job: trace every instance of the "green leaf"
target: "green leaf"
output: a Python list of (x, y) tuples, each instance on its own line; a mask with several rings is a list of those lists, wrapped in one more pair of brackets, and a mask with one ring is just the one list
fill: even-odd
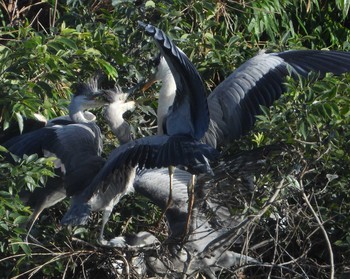
[(23, 131), (24, 126), (23, 119), (22, 115), (18, 112), (15, 112), (15, 114), (18, 124), (20, 133), (24, 132)]
[(101, 52), (98, 50), (94, 48), (88, 48), (85, 50), (80, 52), (82, 52), (83, 55), (83, 53), (86, 54), (93, 56), (101, 56)]
[(6, 223), (2, 222), (0, 223), (0, 227), (4, 229), (6, 231), (10, 230), (9, 229), (9, 227)]
[(8, 152), (8, 151), (4, 146), (0, 145), (0, 152)]
[(348, 17), (350, 5), (350, 0), (336, 0), (336, 3), (339, 9), (342, 11), (343, 19), (346, 19)]
[(116, 70), (111, 64), (104, 60), (100, 59), (98, 59), (98, 61), (103, 67), (106, 71), (107, 74), (110, 78), (115, 79), (117, 76), (118, 78), (118, 72)]
[(300, 126), (299, 127), (299, 131), (301, 134), (304, 140), (308, 139), (307, 138), (307, 134), (305, 122), (301, 122)]
[(20, 247), (27, 256), (30, 257), (31, 255), (31, 251), (30, 246), (24, 243), (20, 243), (19, 245)]
[(25, 160), (26, 164), (36, 161), (38, 159), (38, 155), (35, 153), (36, 154), (32, 154), (30, 155), (25, 157)]
[(56, 42), (60, 43), (68, 48), (73, 50), (77, 50), (78, 48), (76, 44), (73, 40), (67, 38), (61, 37), (62, 38), (58, 38), (57, 37)]
[(148, 0), (150, 1), (146, 1), (145, 6), (145, 8), (155, 8), (156, 6), (154, 1)]
[(13, 222), (14, 225), (23, 224), (27, 221), (28, 218), (25, 216), (18, 216), (18, 218), (17, 216)]

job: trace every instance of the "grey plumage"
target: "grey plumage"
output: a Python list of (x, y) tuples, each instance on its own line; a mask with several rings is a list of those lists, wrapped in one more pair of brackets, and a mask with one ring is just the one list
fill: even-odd
[[(105, 244), (104, 235), (104, 228), (114, 207), (124, 195), (131, 191), (131, 186), (135, 176), (135, 167), (125, 164), (110, 173), (103, 179), (99, 181), (98, 188), (92, 190), (87, 193), (91, 186), (85, 191), (73, 196), (71, 203), (72, 204), (68, 211), (64, 216), (60, 223), (74, 225), (85, 224), (89, 219), (91, 211), (103, 211), (102, 224), (98, 241), (102, 244)], [(124, 93), (118, 86), (113, 89), (104, 90), (103, 94), (109, 103), (104, 110), (104, 117), (112, 130), (121, 143), (128, 143), (132, 138), (130, 127), (128, 123), (124, 120), (123, 115), (126, 111), (134, 109), (135, 105), (133, 101), (126, 102), (129, 93)], [(94, 173), (95, 177), (94, 181), (99, 178), (100, 173)], [(87, 200), (86, 195), (91, 195)], [(105, 168), (104, 163), (100, 166)]]
[[(294, 51), (275, 54), (260, 54), (245, 63), (220, 85), (215, 90), (207, 99), (209, 104), (207, 109), (202, 98), (199, 103), (199, 114), (184, 114), (185, 111), (192, 111), (191, 105), (197, 104), (189, 99), (205, 91), (199, 75), (195, 77), (192, 84), (188, 85), (189, 81), (181, 66), (185, 66), (185, 73), (194, 71), (192, 66), (188, 66), (186, 61), (181, 59), (185, 57), (160, 30), (152, 26), (143, 25), (147, 32), (154, 36), (164, 55), (175, 80), (176, 86), (176, 96), (165, 121), (165, 135), (143, 138), (126, 144), (113, 151), (105, 166), (95, 178), (82, 198), (79, 204), (85, 204), (92, 196), (105, 187), (105, 182), (118, 176), (118, 171), (124, 172), (126, 161), (132, 167), (137, 165), (148, 168), (182, 164), (188, 166), (199, 163), (206, 164), (202, 156), (210, 158), (212, 150), (205, 145), (200, 145), (197, 141), (201, 139), (206, 143), (216, 147), (239, 137), (251, 129), (255, 120), (255, 115), (260, 114), (260, 105), (269, 106), (284, 92), (283, 79), (290, 74), (294, 77), (308, 75), (310, 71), (318, 71), (321, 77), (327, 72), (338, 74), (348, 71), (350, 64), (342, 61), (350, 59), (350, 55), (346, 53), (311, 51)], [(205, 270), (209, 274), (215, 272), (215, 265), (219, 263), (224, 267), (237, 263), (238, 255), (226, 250), (227, 247), (219, 248), (226, 239), (226, 229), (235, 223), (224, 206), (220, 205), (220, 200), (215, 197), (211, 197), (201, 203), (197, 203), (191, 223), (191, 233), (188, 241), (184, 245), (186, 251), (180, 249), (176, 256), (185, 260), (175, 260), (171, 262), (177, 271), (187, 269), (186, 273), (191, 274), (199, 270)], [(187, 198), (187, 181), (191, 174), (176, 169), (174, 179), (175, 191), (173, 198), (173, 203), (166, 212), (172, 238), (176, 239), (183, 234), (184, 228), (188, 215)], [(164, 210), (170, 190), (166, 187), (168, 174), (166, 169), (158, 170), (144, 170), (137, 175), (134, 185), (136, 191), (148, 197)], [(215, 215), (216, 227), (209, 223), (202, 207), (205, 203)], [(179, 116), (180, 121), (175, 124), (182, 122), (187, 125), (170, 125), (174, 115)], [(161, 259), (153, 258), (155, 264), (154, 268), (161, 268)], [(212, 256), (207, 254), (211, 245), (215, 246)], [(191, 267), (185, 266), (189, 257), (193, 259)], [(193, 92), (193, 96), (184, 95), (180, 90)], [(178, 157), (187, 158), (190, 154), (194, 157), (194, 161), (190, 158), (183, 161)], [(209, 132), (207, 119), (208, 109), (210, 113)], [(116, 192), (126, 193), (124, 186)], [(194, 152), (186, 147), (199, 148)], [(204, 116), (204, 120), (201, 124), (199, 115)], [(321, 65), (324, 58), (327, 66)], [(254, 261), (251, 257), (244, 260)], [(184, 133), (191, 137), (183, 137)], [(166, 148), (159, 147), (166, 144)], [(218, 249), (216, 242), (220, 244)], [(158, 182), (154, 183), (156, 177)]]
[[(242, 178), (259, 171), (266, 164), (265, 157), (272, 152), (278, 154), (283, 150), (277, 146), (270, 146), (250, 151), (242, 152), (236, 155), (225, 158), (224, 169), (221, 165), (214, 169), (216, 175), (212, 177), (204, 174), (199, 176), (196, 183), (195, 198), (196, 202), (194, 207), (190, 225), (191, 229), (187, 239), (183, 243), (181, 240), (185, 229), (188, 213), (187, 198), (188, 200), (187, 185), (191, 178), (191, 174), (177, 168), (174, 173), (174, 184), (173, 201), (166, 213), (169, 230), (169, 238), (159, 247), (159, 241), (154, 235), (144, 232), (131, 236), (117, 237), (107, 242), (108, 246), (123, 248), (129, 251), (144, 251), (143, 256), (139, 258), (138, 264), (142, 263), (158, 276), (164, 276), (168, 274), (175, 278), (183, 276), (183, 274), (194, 277), (197, 272), (204, 274), (210, 278), (214, 278), (217, 271), (246, 263), (259, 263), (254, 258), (228, 250), (230, 246), (242, 244), (242, 229), (235, 230), (236, 225), (241, 221), (239, 216), (234, 217), (230, 214), (228, 206), (228, 197), (238, 187), (233, 180), (228, 179), (227, 183), (222, 183), (220, 188), (213, 186), (223, 178), (224, 174)], [(166, 207), (169, 190), (166, 186), (168, 182), (168, 170), (165, 168), (152, 170), (138, 170), (133, 187), (136, 193), (146, 197), (163, 211)], [(155, 249), (158, 252), (152, 253)]]
[(286, 76), (290, 75), (296, 78), (299, 76), (306, 77), (312, 72), (318, 73), (318, 78), (324, 77), (326, 73), (331, 73), (339, 75), (350, 71), (350, 53), (338, 51), (302, 50), (294, 50), (278, 53), (260, 53), (243, 64), (238, 68), (227, 78), (215, 88), (213, 92), (207, 97), (210, 114), (210, 126), (206, 134), (203, 139), (203, 141), (215, 147), (229, 143), (234, 139), (237, 139), (251, 130), (255, 122), (255, 116), (261, 113), (260, 105), (268, 107), (272, 105), (274, 101), (278, 99), (285, 90), (284, 84)]
[[(237, 139), (251, 130), (255, 122), (256, 116), (262, 112), (260, 106), (270, 107), (286, 90), (284, 83), (287, 76), (291, 76), (296, 79), (300, 77), (306, 77), (313, 71), (319, 79), (324, 77), (326, 73), (331, 73), (339, 75), (350, 71), (350, 53), (339, 51), (301, 50), (292, 50), (278, 53), (268, 53), (262, 52), (247, 61), (239, 67), (212, 91), (207, 98), (209, 112), (210, 118), (209, 127), (201, 141), (215, 148), (230, 143), (232, 140)], [(159, 67), (156, 76), (162, 80), (159, 99), (164, 101), (159, 105), (163, 106), (160, 110), (163, 115), (158, 115), (158, 119), (164, 119), (164, 114), (172, 104), (173, 97), (175, 94), (174, 77), (171, 77), (172, 73), (164, 60), (160, 59)], [(161, 94), (166, 96), (165, 99)]]
[(34, 210), (32, 215), (29, 220), (29, 232), (42, 210), (55, 204), (63, 199), (67, 196), (73, 195), (82, 190), (82, 187), (90, 182), (104, 161), (100, 156), (102, 149), (102, 143), (100, 129), (93, 121), (95, 118), (93, 114), (84, 110), (103, 106), (105, 102), (96, 98), (101, 95), (92, 83), (78, 86), (76, 93), (72, 96), (72, 100), (69, 106), (70, 116), (61, 117), (48, 121), (46, 126), (15, 136), (2, 144), (12, 153), (20, 157), (24, 155), (37, 154), (42, 157), (54, 157), (58, 158), (54, 161), (56, 177), (49, 178), (46, 184), (41, 187), (36, 188), (33, 193), (26, 191), (20, 193), (22, 197)]
[[(120, 146), (113, 151), (109, 156), (105, 165), (96, 176), (92, 182), (76, 200), (71, 209), (66, 214), (63, 219), (63, 224), (81, 224), (86, 222), (89, 211), (89, 200), (99, 192), (104, 191), (105, 187), (105, 183), (109, 184), (113, 177), (125, 174), (131, 169), (137, 166), (140, 168), (157, 168), (182, 165), (187, 167), (193, 173), (212, 172), (208, 161), (216, 158), (217, 154), (216, 150), (207, 145), (197, 142), (203, 136), (208, 125), (209, 118), (204, 89), (202, 82), (197, 71), (189, 60), (166, 36), (162, 31), (152, 26), (143, 26), (149, 34), (154, 37), (156, 42), (174, 71), (178, 71), (179, 84), (177, 88), (175, 100), (171, 110), (166, 121), (166, 126), (167, 134), (163, 135), (151, 136), (134, 140)], [(115, 185), (115, 195), (123, 195), (127, 189), (124, 184)], [(82, 206), (85, 208), (84, 213), (77, 209), (73, 209)], [(182, 123), (184, 116), (186, 119), (187, 123)], [(189, 78), (189, 75), (193, 75), (193, 79)], [(184, 81), (184, 85), (179, 83)]]

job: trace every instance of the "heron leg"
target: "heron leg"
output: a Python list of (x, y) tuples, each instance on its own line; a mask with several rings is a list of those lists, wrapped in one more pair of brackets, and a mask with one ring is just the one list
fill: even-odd
[(194, 202), (194, 191), (195, 179), (195, 175), (192, 175), (192, 176), (187, 188), (188, 188), (188, 213), (186, 223), (185, 232), (185, 236), (188, 235), (190, 229), (190, 225), (192, 213)]
[(30, 226), (29, 227), (29, 228), (25, 238), (25, 242), (28, 242), (29, 238), (30, 237), (34, 238), (30, 235), (30, 233), (36, 221), (43, 210), (45, 208), (41, 207), (38, 207), (40, 208), (35, 208), (35, 209), (29, 218), (26, 224), (26, 227)]
[(102, 219), (102, 223), (100, 232), (99, 239), (98, 240), (101, 245), (107, 245), (108, 243), (109, 242), (104, 239), (104, 231), (106, 224), (108, 221), (112, 212), (114, 205), (114, 200), (112, 200), (109, 204), (104, 210)]
[(174, 166), (170, 166), (168, 167), (169, 175), (169, 191), (168, 200), (162, 213), (157, 223), (157, 224), (161, 224), (160, 223), (164, 216), (166, 212), (169, 208), (172, 202), (172, 196), (173, 180), (174, 170), (175, 172), (175, 168)]
[(169, 194), (167, 203), (164, 211), (163, 214), (165, 214), (165, 213), (170, 206), (172, 202), (172, 197), (173, 181), (173, 177), (175, 169), (175, 167), (174, 166), (170, 166), (168, 167), (169, 173)]

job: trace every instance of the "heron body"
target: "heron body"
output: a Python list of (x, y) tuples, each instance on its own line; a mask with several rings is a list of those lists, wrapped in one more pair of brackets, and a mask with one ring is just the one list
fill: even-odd
[[(72, 205), (61, 221), (62, 224), (78, 225), (79, 224), (85, 224), (89, 217), (90, 211), (103, 211), (102, 223), (98, 241), (102, 244), (106, 242), (104, 239), (104, 229), (107, 222), (114, 207), (124, 195), (131, 191), (132, 191), (132, 185), (135, 175), (135, 167), (127, 165), (123, 165), (120, 169), (112, 172), (106, 177), (101, 182), (98, 189), (90, 194), (90, 199), (85, 199), (86, 192), (73, 196), (72, 201)], [(124, 120), (123, 116), (126, 111), (133, 110), (136, 104), (132, 101), (126, 101), (130, 93), (125, 93), (118, 87), (113, 88), (115, 89), (105, 90), (103, 93), (108, 103), (104, 110), (104, 117), (109, 126), (121, 144), (122, 144), (132, 141), (132, 136), (129, 124)], [(79, 218), (74, 217), (79, 215)]]
[[(255, 116), (259, 114), (261, 105), (268, 107), (284, 93), (285, 89), (283, 83), (286, 76), (290, 75), (295, 78), (308, 76), (311, 71), (319, 74), (318, 78), (321, 78), (328, 72), (338, 75), (350, 71), (350, 53), (334, 51), (308, 51), (288, 51), (280, 53), (261, 53), (246, 62), (214, 89), (207, 99), (210, 115), (209, 129), (201, 140), (214, 147), (221, 146), (245, 134), (254, 126)], [(196, 269), (205, 270), (210, 273), (215, 270), (210, 266), (229, 266), (240, 258), (233, 254), (228, 254), (217, 248), (226, 246), (227, 238), (221, 239), (217, 244), (213, 244), (220, 239), (225, 230), (222, 228), (216, 229), (214, 234), (210, 233), (212, 228), (208, 221), (199, 208), (195, 206), (191, 225), (193, 230), (189, 240), (185, 245), (186, 249), (192, 257), (194, 264), (186, 271), (190, 272)], [(156, 75), (163, 83), (159, 93), (159, 98), (164, 102), (158, 102), (164, 106), (158, 109), (158, 125), (162, 122), (172, 104), (171, 97), (176, 95), (175, 78), (171, 79), (172, 74), (166, 66), (166, 60), (161, 58)], [(144, 181), (137, 179), (136, 189), (161, 206), (167, 198), (165, 193), (162, 200), (159, 196), (159, 190), (152, 190), (147, 194), (148, 189), (156, 188), (159, 182), (152, 176)], [(174, 210), (169, 207), (167, 217), (173, 232), (181, 231), (185, 218), (180, 216), (186, 215), (186, 208), (180, 202)], [(231, 222), (230, 215), (222, 206), (216, 207), (218, 204), (216, 199), (211, 200), (209, 195), (207, 202), (214, 211), (225, 213), (221, 220), (225, 227), (229, 228), (227, 221)], [(154, 269), (162, 270), (159, 258), (148, 264), (154, 264)], [(157, 182), (151, 185), (147, 185), (148, 180)], [(207, 250), (212, 251), (209, 256), (204, 256)], [(176, 270), (182, 270), (179, 262)], [(164, 265), (163, 269), (165, 274), (168, 269)], [(182, 183), (178, 183), (177, 188), (181, 188)], [(181, 195), (180, 190), (173, 193)], [(172, 198), (177, 200), (176, 196)], [(164, 94), (165, 98), (160, 94)], [(210, 250), (215, 246), (214, 250)]]
[(91, 178), (95, 175), (96, 170), (100, 169), (104, 161), (100, 156), (102, 149), (102, 143), (100, 129), (94, 122), (95, 116), (91, 113), (84, 110), (103, 106), (105, 102), (97, 99), (100, 95), (93, 81), (89, 84), (80, 84), (77, 89), (69, 106), (70, 117), (61, 117), (48, 121), (46, 126), (15, 136), (2, 144), (12, 153), (20, 157), (37, 153), (41, 157), (56, 157), (55, 163), (55, 172), (56, 176), (48, 179), (47, 183), (42, 187), (37, 187), (33, 193), (22, 191), (23, 197), (34, 210), (28, 222), (29, 229), (27, 237), (32, 227), (42, 210), (55, 204), (63, 199), (67, 196), (71, 196), (82, 190), (83, 185), (90, 182)]
[[(112, 152), (104, 166), (65, 216), (67, 223), (80, 224), (87, 216), (92, 207), (90, 203), (92, 198), (105, 193), (114, 184), (114, 197), (120, 197), (132, 188), (137, 192), (148, 197), (161, 208), (166, 208), (170, 189), (166, 187), (168, 176), (166, 169), (144, 170), (137, 174), (134, 184), (130, 183), (134, 177), (125, 182), (129, 176), (124, 176), (137, 166), (144, 168), (157, 168), (180, 165), (192, 167), (191, 173), (210, 172), (207, 160), (215, 157), (211, 148), (204, 144), (199, 144), (200, 139), (214, 148), (244, 134), (253, 126), (256, 114), (260, 113), (260, 105), (270, 106), (284, 91), (283, 82), (287, 75), (295, 76), (300, 75), (305, 76), (312, 71), (318, 71), (321, 77), (327, 72), (338, 74), (348, 71), (350, 54), (339, 52), (300, 51), (271, 54), (263, 53), (249, 60), (213, 91), (207, 99), (208, 107), (202, 97), (198, 103), (199, 111), (195, 109), (197, 99), (204, 92), (203, 85), (196, 88), (196, 84), (202, 83), (198, 76), (192, 80), (190, 78), (194, 71), (192, 66), (188, 66), (182, 52), (175, 48), (161, 30), (149, 25), (143, 25), (147, 32), (154, 37), (168, 65), (172, 78), (167, 74), (162, 78), (163, 84), (161, 91), (166, 97), (160, 111), (164, 114), (161, 118), (165, 129), (158, 130), (160, 135), (127, 141)], [(225, 250), (227, 247), (215, 250), (212, 256), (205, 255), (210, 243), (225, 234), (226, 228), (213, 228), (199, 207), (195, 207), (193, 217), (190, 224), (193, 232), (184, 246), (190, 253), (184, 256), (186, 261), (188, 256), (198, 255), (198, 260), (188, 272), (209, 267), (210, 272), (216, 269), (213, 267), (219, 263), (223, 266), (229, 266), (239, 258), (235, 254)], [(187, 184), (192, 174), (176, 169), (174, 175), (174, 185), (177, 189), (173, 195), (173, 202), (166, 212), (171, 234), (175, 238), (183, 233), (189, 212), (187, 204)], [(84, 207), (88, 210), (82, 215), (71, 209), (80, 209)], [(176, 262), (179, 271), (184, 268), (184, 263)], [(161, 268), (158, 260), (154, 259), (155, 268)], [(323, 60), (327, 61), (328, 67), (321, 66)], [(111, 113), (111, 120), (119, 118)], [(189, 90), (194, 95), (186, 95)], [(110, 105), (112, 112), (117, 110)], [(312, 55), (312, 59), (305, 58)]]

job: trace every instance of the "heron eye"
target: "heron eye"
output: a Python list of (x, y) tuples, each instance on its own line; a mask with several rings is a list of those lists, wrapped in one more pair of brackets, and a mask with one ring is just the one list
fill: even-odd
[(159, 66), (162, 55), (159, 53), (151, 62), (152, 66), (155, 68)]

